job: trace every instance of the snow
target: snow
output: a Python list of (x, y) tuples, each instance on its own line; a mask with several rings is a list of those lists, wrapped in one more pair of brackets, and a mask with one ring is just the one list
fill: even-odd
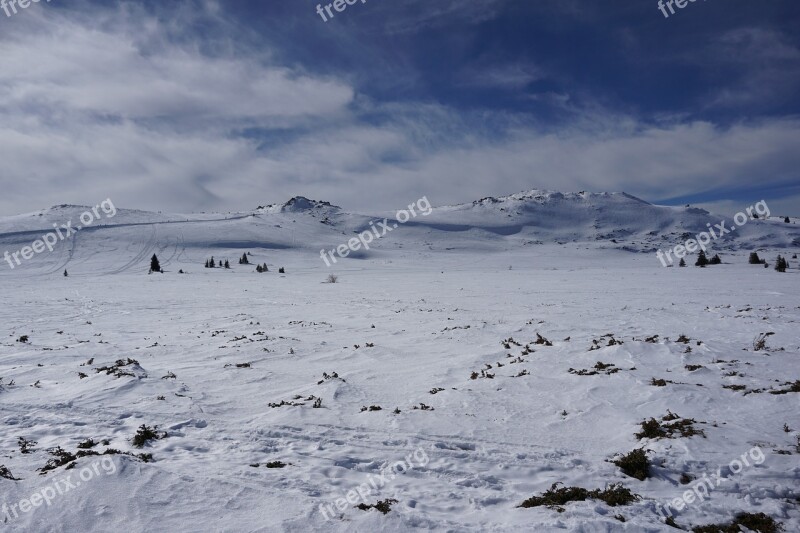
[[(730, 521), (737, 512), (767, 513), (791, 531), (800, 529), (799, 393), (771, 394), (798, 379), (800, 307), (797, 259), (786, 274), (746, 264), (751, 249), (769, 260), (799, 251), (797, 225), (756, 219), (717, 248), (726, 264), (705, 268), (662, 268), (652, 249), (680, 244), (680, 235), (725, 218), (699, 210), (653, 206), (623, 194), (532, 192), (463, 206), (440, 207), (375, 241), (372, 248), (327, 268), (318, 253), (344, 243), (373, 219), (304, 199), (238, 214), (172, 215), (119, 210), (116, 216), (14, 269), (0, 264), (3, 305), (0, 345), (0, 460), (19, 481), (0, 478), (0, 504), (13, 505), (104, 458), (114, 460), (115, 473), (96, 472), (92, 479), (26, 513), (0, 517), (7, 531), (410, 531), (667, 531), (658, 510), (692, 486), (679, 484), (680, 474), (726, 476), (707, 499), (674, 514), (681, 527)], [(568, 503), (563, 510), (516, 507), (556, 482), (593, 489), (619, 482), (643, 498), (630, 505), (612, 508), (599, 501)], [(0, 220), (0, 252), (18, 250), (57, 223), (75, 220), (85, 208), (70, 206)], [(424, 459), (354, 504), (397, 499), (388, 515), (347, 505), (328, 520), (321, 511), (415, 452)], [(150, 464), (125, 455), (79, 458), (75, 469), (39, 473), (56, 445), (73, 453), (86, 438), (110, 441), (93, 449), (153, 454)], [(670, 413), (695, 420), (705, 436), (637, 440), (641, 421)], [(609, 459), (640, 447), (650, 450), (653, 476), (643, 482), (626, 476)], [(131, 440), (143, 423), (169, 436), (135, 449)], [(758, 446), (765, 460), (732, 474), (727, 465)], [(139, 363), (123, 367), (132, 374), (119, 377), (95, 370), (129, 357)], [(597, 362), (615, 365), (619, 372), (578, 375), (568, 370), (593, 370)], [(202, 268), (209, 256), (231, 260), (231, 270)], [(148, 275), (149, 257), (156, 252), (166, 273)], [(767, 350), (753, 351), (754, 336), (768, 332)], [(19, 437), (38, 442), (33, 453), (20, 453)], [(271, 272), (257, 275), (254, 265), (266, 262)], [(323, 283), (330, 272), (339, 275), (338, 283)], [(250, 251), (249, 267), (235, 260)], [(495, 378), (469, 379), (483, 370)], [(272, 461), (285, 462), (285, 468), (265, 468)], [(664, 387), (650, 385), (653, 378), (668, 380)], [(537, 333), (553, 345), (535, 344)], [(609, 333), (622, 343), (608, 346)]]

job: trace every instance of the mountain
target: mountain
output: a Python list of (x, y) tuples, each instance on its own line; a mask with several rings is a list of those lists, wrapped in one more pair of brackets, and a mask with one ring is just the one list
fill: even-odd
[[(397, 220), (398, 213), (379, 213), (372, 216), (346, 212), (331, 203), (298, 196), (284, 203), (260, 206), (250, 212), (234, 213), (165, 214), (118, 208), (107, 202), (102, 209), (63, 204), (34, 213), (0, 218), (0, 249), (13, 253), (68, 222), (78, 230), (72, 239), (58, 240), (52, 250), (36, 254), (26, 262), (27, 271), (40, 274), (55, 273), (71, 266), (90, 268), (103, 255), (102, 273), (118, 273), (136, 266), (156, 252), (165, 264), (203, 264), (204, 257), (213, 255), (234, 259), (246, 251), (260, 250), (290, 254), (298, 262), (318, 260), (313, 256), (347, 242), (353, 235), (369, 230), (385, 217), (396, 226), (366, 249), (351, 254), (348, 258), (382, 260), (440, 252), (499, 252), (540, 245), (565, 245), (642, 252), (671, 248), (725, 221), (727, 230), (735, 226), (730, 218), (693, 207), (671, 207), (654, 205), (625, 193), (567, 193), (532, 190), (507, 196), (485, 198), (466, 204), (421, 209), (404, 224)], [(774, 216), (751, 220), (722, 237), (712, 240), (711, 248), (715, 251), (800, 247), (800, 226)], [(10, 270), (7, 258), (0, 275)]]

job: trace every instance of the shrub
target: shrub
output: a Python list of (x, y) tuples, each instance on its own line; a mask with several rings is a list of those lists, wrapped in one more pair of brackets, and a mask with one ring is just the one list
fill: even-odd
[(714, 265), (718, 265), (722, 263), (721, 259), (718, 254), (715, 254), (709, 262), (709, 264)]
[(739, 513), (732, 522), (725, 524), (718, 524), (703, 526), (697, 526), (691, 529), (695, 533), (738, 533), (742, 530), (740, 526), (759, 533), (777, 533), (783, 530), (782, 525), (764, 513)]
[(624, 474), (639, 480), (643, 480), (650, 477), (649, 465), (647, 457), (647, 452), (641, 448), (630, 452), (611, 462), (622, 469)]
[(613, 484), (604, 490), (597, 489), (590, 491), (580, 487), (558, 487), (559, 483), (554, 483), (549, 490), (539, 496), (533, 496), (522, 502), (518, 507), (525, 508), (544, 506), (563, 511), (562, 506), (570, 502), (579, 501), (584, 501), (588, 499), (600, 500), (612, 507), (629, 504), (640, 499), (639, 495), (634, 494), (628, 489), (620, 485)]
[(10, 471), (5, 465), (0, 465), (0, 478), (2, 478), (13, 481), (17, 481), (21, 479), (15, 478)]
[(375, 504), (368, 505), (364, 503), (362, 503), (356, 506), (359, 510), (366, 511), (373, 508), (379, 511), (385, 515), (385, 514), (389, 513), (393, 504), (399, 501), (395, 499), (386, 499), (382, 501), (379, 501)]
[(141, 425), (133, 439), (133, 445), (138, 448), (142, 448), (146, 443), (152, 440), (157, 440), (168, 437), (166, 433), (157, 433), (157, 426), (151, 428), (143, 424)]
[(327, 283), (337, 283), (338, 281), (338, 276), (334, 275), (335, 274), (330, 274), (327, 278)]
[(767, 332), (765, 333), (761, 333), (757, 336), (755, 338), (752, 343), (754, 351), (759, 351), (767, 349), (766, 343), (766, 339), (770, 336), (774, 335), (774, 332)]

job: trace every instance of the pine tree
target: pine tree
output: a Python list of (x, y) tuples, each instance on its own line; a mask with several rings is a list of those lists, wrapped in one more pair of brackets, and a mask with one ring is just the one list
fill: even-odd
[(228, 260), (226, 258), (224, 266), (226, 269), (230, 269), (231, 268)]
[(761, 264), (763, 260), (761, 260), (756, 252), (751, 252), (749, 256), (749, 264)]
[(241, 264), (245, 265), (249, 264), (249, 261), (245, 252), (240, 259), (239, 262), (239, 264)]
[(695, 264), (695, 266), (704, 267), (709, 263), (704, 251), (701, 250), (699, 253), (698, 258)]
[(64, 277), (68, 277), (68, 273), (66, 269), (65, 270), (63, 274)]
[(269, 272), (268, 266), (265, 262), (262, 266), (262, 271), (265, 272)]
[(718, 265), (722, 263), (721, 259), (718, 254), (715, 254), (709, 262), (709, 264), (714, 265)]
[(210, 260), (210, 268), (215, 268), (216, 266), (216, 264), (213, 255)]
[(781, 272), (785, 272), (787, 267), (787, 263), (785, 259), (779, 255), (776, 260), (775, 269), (776, 271)]
[(682, 257), (679, 263), (679, 267), (685, 267), (687, 266), (685, 261)]
[(161, 267), (158, 259), (156, 254), (154, 254), (151, 259), (150, 272), (161, 272)]
[(788, 224), (788, 223), (792, 223), (791, 222), (788, 216), (786, 216), (784, 222)]
[(262, 267), (260, 266), (262, 265), (257, 265), (256, 270), (258, 273), (262, 273), (263, 271)]
[(279, 269), (279, 273), (283, 274), (285, 273), (285, 269), (284, 267), (280, 267)]

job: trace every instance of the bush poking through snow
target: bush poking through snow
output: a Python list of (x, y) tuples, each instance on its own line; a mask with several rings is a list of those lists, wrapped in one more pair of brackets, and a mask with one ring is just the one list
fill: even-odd
[(580, 487), (558, 487), (561, 483), (557, 482), (553, 484), (549, 490), (539, 496), (533, 496), (522, 502), (518, 507), (525, 508), (544, 506), (561, 512), (565, 511), (562, 506), (570, 502), (583, 501), (589, 499), (602, 501), (612, 507), (629, 504), (641, 499), (639, 495), (632, 493), (629, 489), (617, 484), (612, 484), (604, 490), (595, 489), (591, 491)]
[(384, 515), (390, 513), (392, 504), (398, 503), (398, 500), (394, 499), (384, 499), (386, 500), (379, 501), (375, 504), (368, 505), (364, 503), (362, 503), (356, 506), (359, 510), (366, 511), (373, 508), (379, 511)]
[(18, 481), (19, 479), (20, 478), (15, 478), (10, 471), (5, 465), (0, 465), (0, 478), (8, 479), (9, 480), (14, 481)]
[(157, 432), (158, 426), (150, 427), (143, 424), (138, 430), (132, 441), (134, 446), (138, 448), (141, 448), (151, 440), (157, 440), (165, 438), (168, 436), (166, 432), (159, 433)]
[(644, 439), (677, 438), (676, 435), (683, 437), (689, 437), (697, 435), (705, 437), (704, 431), (692, 427), (698, 422), (693, 419), (683, 419), (674, 413), (668, 412), (668, 414), (659, 421), (654, 418), (641, 422), (642, 431), (635, 434), (636, 439)]
[(27, 454), (31, 453), (36, 450), (34, 448), (38, 443), (35, 441), (28, 440), (23, 437), (18, 437), (18, 445), (22, 454)]
[(92, 439), (90, 438), (78, 444), (77, 447), (79, 449), (90, 449), (98, 445), (96, 444), (99, 444)]
[(702, 526), (697, 526), (692, 528), (692, 533), (738, 533), (742, 531), (741, 526), (750, 531), (761, 533), (777, 533), (783, 530), (783, 526), (767, 515), (763, 513), (739, 513), (732, 522), (725, 524), (717, 524)]
[(622, 470), (625, 475), (640, 480), (644, 480), (650, 477), (650, 472), (647, 453), (643, 448), (639, 448), (621, 456), (621, 458), (611, 461)]
[(753, 350), (757, 352), (758, 351), (766, 350), (768, 349), (766, 345), (766, 339), (770, 336), (774, 335), (774, 332), (767, 332), (765, 333), (760, 333), (753, 341)]
[(105, 366), (95, 369), (96, 373), (104, 372), (108, 375), (113, 375), (118, 378), (124, 376), (134, 377), (136, 375), (131, 372), (126, 370), (122, 370), (123, 367), (135, 365), (139, 365), (138, 361), (134, 359), (128, 358), (126, 359), (120, 359), (110, 366)]
[(338, 282), (338, 276), (337, 276), (333, 274), (329, 274), (329, 275), (326, 280), (326, 282), (330, 284), (334, 284)]

